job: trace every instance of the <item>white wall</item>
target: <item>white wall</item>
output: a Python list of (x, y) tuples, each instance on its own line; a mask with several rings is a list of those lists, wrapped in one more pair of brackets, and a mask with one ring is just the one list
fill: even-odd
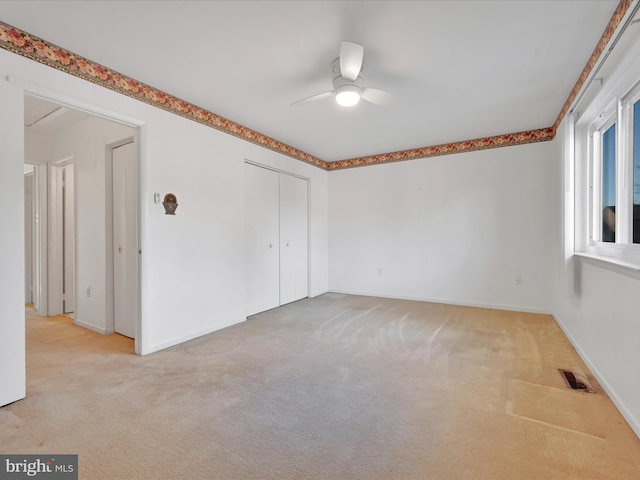
[(24, 251), (24, 203), (23, 124), (22, 89), (8, 84), (0, 79), (0, 102), (4, 113), (0, 117), (0, 190), (3, 200), (0, 210), (0, 407), (25, 396), (25, 342), (24, 285), (25, 272)]
[[(329, 191), (329, 226), (330, 290), (337, 291), (536, 312), (550, 312), (549, 282), (551, 269), (550, 247), (553, 212), (549, 194), (550, 171), (553, 151), (549, 142), (332, 172)], [(522, 284), (516, 287), (514, 278), (522, 276)]]
[[(76, 297), (75, 322), (102, 333), (112, 332), (111, 318), (107, 318), (106, 289), (107, 252), (106, 247), (106, 177), (105, 148), (108, 144), (131, 137), (135, 134), (134, 128), (95, 117), (91, 117), (64, 130), (51, 138), (50, 162), (53, 164), (73, 156), (75, 180), (76, 226), (76, 282), (77, 286)], [(87, 297), (84, 292), (88, 285), (91, 289), (91, 296)]]
[(25, 148), (24, 155), (25, 157), (24, 162), (35, 165), (44, 165), (49, 161), (51, 153), (51, 142), (48, 136), (37, 135), (27, 131), (24, 132)]
[(570, 158), (566, 153), (565, 122), (563, 122), (553, 143), (558, 160), (554, 165), (555, 173), (554, 196), (560, 207), (557, 211), (554, 256), (553, 312), (556, 319), (589, 367), (635, 431), (640, 437), (640, 377), (637, 373), (637, 368), (640, 363), (640, 349), (637, 344), (640, 337), (640, 276), (615, 267), (610, 267), (579, 259), (573, 255), (573, 218), (575, 189), (572, 183), (573, 170), (570, 164)]
[[(162, 206), (147, 202), (147, 210), (143, 215), (147, 219), (146, 258), (159, 258), (163, 260), (147, 269), (149, 277), (143, 278), (143, 286), (154, 299), (147, 309), (148, 318), (155, 322), (150, 341), (157, 346), (166, 346), (165, 338), (187, 339), (190, 334), (205, 333), (209, 324), (226, 325), (246, 318), (244, 267), (245, 248), (244, 243), (244, 160), (247, 159), (285, 171), (309, 177), (310, 200), (310, 297), (327, 292), (327, 172), (170, 114), (157, 119), (156, 128), (145, 131), (149, 143), (148, 158), (150, 163), (144, 166), (150, 192), (175, 193), (179, 205), (175, 216), (165, 216)], [(200, 317), (202, 329), (190, 333), (178, 319)], [(190, 285), (187, 289), (182, 285), (186, 280)]]
[[(310, 296), (334, 290), (545, 312), (553, 305), (553, 313), (636, 431), (640, 435), (640, 377), (633, 370), (640, 362), (639, 279), (572, 259), (572, 193), (561, 180), (568, 167), (563, 162), (562, 127), (558, 138), (551, 142), (335, 172), (330, 175), (318, 169), (200, 125), (0, 49), (0, 73), (46, 89), (53, 95), (142, 121), (141, 195), (142, 251), (142, 320), (144, 331), (140, 352), (148, 353), (244, 319), (243, 198), (243, 160), (247, 159), (310, 178)], [(22, 159), (15, 156), (0, 160), (0, 182), (4, 197), (14, 199), (15, 209), (2, 209), (0, 289), (1, 328), (14, 335), (24, 332), (21, 253), (22, 245)], [(162, 206), (152, 203), (153, 193), (176, 193), (180, 204), (176, 216), (164, 216)], [(4, 116), (2, 131), (9, 135), (22, 135), (22, 119)], [(24, 373), (3, 368), (0, 377), (24, 383)], [(3, 345), (0, 354), (24, 364), (24, 351), (16, 353)], [(40, 145), (27, 155), (38, 159), (46, 154), (47, 145)], [(522, 275), (522, 287), (514, 286), (514, 276)], [(18, 88), (12, 103), (22, 102)]]
[[(52, 95), (72, 103), (84, 103), (96, 108), (118, 113), (141, 122), (141, 283), (141, 319), (143, 331), (140, 353), (148, 353), (244, 320), (244, 192), (243, 163), (246, 158), (256, 162), (308, 177), (310, 181), (310, 296), (328, 291), (327, 257), (327, 172), (204, 126), (5, 51), (0, 50), (0, 75), (10, 75), (16, 81), (27, 82), (26, 90), (44, 88)], [(153, 203), (153, 192), (176, 194), (180, 205), (175, 216), (164, 215), (162, 205)], [(22, 166), (15, 181), (22, 185)], [(6, 275), (2, 270), (0, 280)]]

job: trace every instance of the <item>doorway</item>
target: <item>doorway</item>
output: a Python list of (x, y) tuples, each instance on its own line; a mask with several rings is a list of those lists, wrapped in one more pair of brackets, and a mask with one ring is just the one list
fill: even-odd
[[(138, 126), (111, 119), (104, 111), (93, 114), (85, 105), (81, 110), (27, 94), (25, 98), (25, 162), (36, 163), (46, 176), (43, 215), (45, 234), (42, 242), (49, 257), (43, 260), (45, 270), (36, 283), (45, 288), (48, 296), (38, 310), (40, 316), (53, 316), (63, 314), (73, 319), (73, 324), (104, 334), (114, 333), (114, 294), (117, 295), (116, 306), (123, 302), (133, 314), (126, 317), (130, 322), (130, 329), (117, 328), (119, 332), (133, 339), (132, 350), (139, 351), (141, 329), (138, 325), (139, 313), (139, 281), (138, 212), (139, 208), (138, 187)], [(118, 244), (127, 260), (125, 273), (119, 273), (126, 281), (116, 281), (116, 285), (125, 287), (118, 292), (114, 290), (114, 271), (123, 272), (114, 263), (113, 200), (123, 197), (128, 216), (125, 222), (127, 243)], [(114, 194), (113, 161), (115, 156), (117, 178), (124, 178), (114, 184), (117, 189), (122, 183), (127, 195)], [(126, 170), (121, 169), (117, 151), (129, 152)], [(127, 300), (120, 302), (122, 295)]]

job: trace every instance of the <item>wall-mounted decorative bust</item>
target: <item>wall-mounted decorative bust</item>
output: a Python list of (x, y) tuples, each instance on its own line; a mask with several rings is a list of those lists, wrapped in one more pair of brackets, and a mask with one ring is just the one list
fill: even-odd
[(165, 209), (165, 214), (170, 215), (175, 215), (175, 210), (176, 210), (178, 206), (177, 199), (175, 195), (171, 193), (167, 193), (164, 198), (163, 205)]

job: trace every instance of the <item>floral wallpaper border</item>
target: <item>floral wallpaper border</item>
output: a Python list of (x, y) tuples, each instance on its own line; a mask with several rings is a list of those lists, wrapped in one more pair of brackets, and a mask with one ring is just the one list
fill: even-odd
[(204, 109), (89, 60), (0, 21), (0, 47), (38, 62), (112, 90), (224, 132), (321, 168), (326, 169), (326, 162), (316, 157)]
[(539, 142), (552, 140), (556, 132), (551, 128), (540, 129), (501, 135), (471, 140), (418, 148), (414, 149), (343, 160), (329, 163), (329, 170), (335, 170), (365, 166), (388, 163), (460, 153)]
[(621, 0), (617, 8), (552, 127), (470, 140), (361, 157), (333, 162), (328, 162), (185, 101), (73, 53), (0, 21), (0, 47), (17, 54), (96, 84), (205, 125), (328, 171), (387, 163), (531, 143), (552, 140), (559, 125), (631, 4), (633, 0)]

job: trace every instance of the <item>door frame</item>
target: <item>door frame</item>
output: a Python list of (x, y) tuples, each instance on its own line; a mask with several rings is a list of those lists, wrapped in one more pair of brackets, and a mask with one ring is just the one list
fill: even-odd
[(35, 230), (36, 220), (35, 216), (36, 206), (36, 192), (35, 169), (31, 165), (31, 170), (24, 173), (25, 189), (25, 256), (26, 260), (25, 264), (25, 304), (33, 304), (37, 309), (36, 278), (35, 272), (37, 268), (36, 257), (36, 234)]
[(142, 190), (144, 172), (141, 166), (144, 153), (143, 142), (143, 133), (146, 122), (137, 118), (84, 101), (79, 99), (21, 79), (10, 75), (6, 80), (11, 84), (15, 84), (23, 89), (24, 94), (58, 104), (62, 106), (81, 111), (107, 120), (125, 125), (134, 129), (133, 137), (137, 147), (136, 165), (137, 173), (137, 188), (138, 192), (136, 212), (137, 224), (137, 243), (139, 255), (137, 264), (138, 272), (138, 283), (136, 332), (134, 341), (135, 353), (141, 355), (142, 338), (145, 332), (143, 328), (141, 300), (142, 288), (141, 228)]

